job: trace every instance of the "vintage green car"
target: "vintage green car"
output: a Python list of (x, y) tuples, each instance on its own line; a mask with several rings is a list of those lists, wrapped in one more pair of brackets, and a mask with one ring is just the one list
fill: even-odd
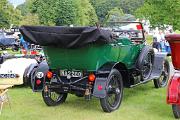
[(45, 103), (49, 106), (54, 106), (63, 103), (66, 99), (69, 92), (79, 97), (85, 97), (85, 99), (90, 100), (93, 96), (99, 98), (103, 111), (110, 112), (118, 109), (121, 103), (123, 95), (123, 87), (129, 88), (145, 83), (151, 80), (154, 80), (155, 87), (157, 88), (166, 86), (169, 78), (169, 64), (166, 59), (166, 53), (155, 53), (151, 47), (146, 44), (143, 27), (140, 22), (112, 22), (101, 28), (99, 27), (60, 27), (32, 26), (22, 26), (20, 30), (25, 40), (34, 44), (38, 44), (42, 46), (45, 54), (47, 63), (45, 61), (36, 66), (31, 73), (32, 90), (36, 92), (41, 91)]

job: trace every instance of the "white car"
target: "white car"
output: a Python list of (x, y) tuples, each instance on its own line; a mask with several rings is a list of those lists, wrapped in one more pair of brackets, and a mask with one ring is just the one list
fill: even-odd
[(5, 60), (1, 65), (0, 63), (0, 85), (4, 84), (13, 85), (20, 85), (24, 84), (25, 81), (23, 79), (24, 77), (31, 65), (37, 65), (37, 61), (35, 59), (27, 58), (13, 58)]

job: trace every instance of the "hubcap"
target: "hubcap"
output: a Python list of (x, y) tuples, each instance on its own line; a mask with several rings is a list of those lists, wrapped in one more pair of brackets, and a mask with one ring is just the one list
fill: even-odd
[(46, 91), (46, 95), (52, 99), (53, 101), (58, 102), (60, 100), (62, 100), (60, 99), (64, 96), (62, 94), (58, 94), (58, 93), (49, 89), (47, 93)]

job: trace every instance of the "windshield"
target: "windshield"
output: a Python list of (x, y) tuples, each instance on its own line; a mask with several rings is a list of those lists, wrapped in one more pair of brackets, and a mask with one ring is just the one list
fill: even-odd
[(120, 37), (127, 37), (133, 40), (144, 40), (143, 29), (142, 24), (141, 24), (138, 22), (108, 22), (110, 23), (106, 24), (106, 28), (112, 31), (113, 35), (113, 36)]

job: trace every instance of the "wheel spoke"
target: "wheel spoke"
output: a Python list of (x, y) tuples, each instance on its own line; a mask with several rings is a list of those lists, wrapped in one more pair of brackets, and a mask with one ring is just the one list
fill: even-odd
[(108, 102), (110, 105), (111, 106), (115, 106), (117, 101), (118, 97), (117, 97), (121, 92), (119, 88), (120, 87), (118, 81), (118, 77), (113, 75), (110, 80), (108, 90)]

